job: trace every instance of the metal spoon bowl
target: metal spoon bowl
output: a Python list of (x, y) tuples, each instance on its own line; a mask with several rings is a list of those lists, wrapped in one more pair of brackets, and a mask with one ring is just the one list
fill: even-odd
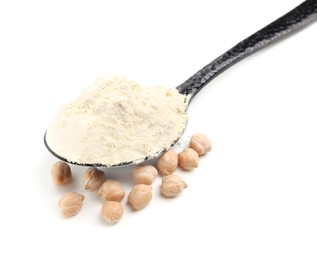
[[(179, 93), (189, 97), (189, 101), (186, 110), (187, 111), (189, 103), (196, 94), (213, 79), (227, 69), (238, 62), (261, 49), (283, 38), (290, 35), (317, 20), (317, 0), (307, 0), (289, 12), (268, 25), (242, 41), (217, 58), (197, 72), (182, 84), (176, 88)], [(149, 155), (144, 158), (140, 158), (136, 160), (110, 165), (98, 163), (80, 163), (71, 161), (55, 153), (50, 147), (47, 142), (45, 132), (44, 139), (44, 143), (48, 150), (56, 157), (66, 162), (82, 166), (97, 167), (121, 167), (141, 163), (158, 157), (176, 143), (181, 137), (185, 130), (186, 124), (184, 128), (176, 139), (171, 142), (170, 146), (162, 149), (153, 154)]]

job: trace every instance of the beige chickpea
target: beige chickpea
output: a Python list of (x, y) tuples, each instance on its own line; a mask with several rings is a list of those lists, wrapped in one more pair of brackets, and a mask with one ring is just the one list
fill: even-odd
[(179, 195), (183, 190), (185, 188), (187, 188), (187, 185), (180, 176), (176, 175), (171, 175), (167, 176), (164, 176), (162, 179), (162, 184), (160, 188), (161, 194), (165, 196), (166, 197), (175, 197)]
[(99, 189), (101, 185), (105, 182), (105, 176), (104, 172), (94, 167), (90, 167), (85, 171), (84, 178), (84, 186), (85, 190), (94, 190)]
[(137, 184), (142, 184), (151, 185), (158, 174), (158, 172), (156, 168), (154, 166), (150, 165), (142, 165), (134, 168), (133, 173), (134, 182)]
[(54, 184), (59, 185), (65, 184), (66, 183), (70, 181), (72, 176), (70, 167), (67, 163), (62, 161), (57, 161), (59, 162), (54, 163), (51, 169), (51, 178)]
[(103, 218), (107, 223), (111, 225), (116, 223), (122, 218), (124, 211), (124, 209), (121, 203), (117, 201), (105, 201), (102, 207), (102, 216)]
[(62, 198), (60, 199), (59, 204), (60, 210), (63, 216), (66, 217), (70, 217), (75, 215), (78, 214), (81, 209), (83, 202), (83, 201), (85, 197), (81, 194), (79, 194), (75, 192), (69, 192), (65, 194), (64, 194)]
[(191, 138), (189, 146), (197, 152), (199, 156), (203, 155), (210, 151), (211, 151), (212, 147), (210, 140), (204, 135), (202, 134), (194, 134)]
[(98, 194), (102, 199), (110, 201), (119, 201), (119, 202), (124, 198), (125, 194), (125, 192), (122, 186), (118, 181), (112, 180), (108, 180), (103, 183), (98, 192)]
[(199, 160), (199, 156), (197, 152), (193, 149), (191, 148), (187, 148), (182, 152), (178, 154), (178, 165), (182, 168), (186, 170), (191, 170), (198, 167)]
[(136, 184), (132, 189), (128, 197), (128, 201), (132, 207), (133, 209), (138, 210), (142, 209), (147, 206), (150, 202), (152, 198), (152, 188), (150, 185), (140, 184)]
[(157, 167), (159, 171), (159, 173), (163, 176), (170, 175), (174, 173), (177, 167), (178, 161), (178, 157), (176, 152), (172, 149), (170, 149), (162, 155), (161, 155), (157, 161)]

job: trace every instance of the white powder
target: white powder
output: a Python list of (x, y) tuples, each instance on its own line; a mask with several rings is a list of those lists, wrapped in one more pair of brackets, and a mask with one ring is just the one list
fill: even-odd
[(76, 100), (62, 107), (54, 121), (50, 124), (46, 134), (46, 142), (52, 151), (71, 162), (87, 164), (101, 164), (109, 166), (125, 162), (141, 162), (148, 156), (155, 156), (157, 152), (169, 147), (182, 133), (187, 121), (186, 110), (188, 97), (178, 93), (176, 89), (169, 90), (164, 87), (143, 87), (132, 81), (119, 77), (113, 77), (106, 81), (102, 78), (98, 79), (90, 86), (86, 88)]

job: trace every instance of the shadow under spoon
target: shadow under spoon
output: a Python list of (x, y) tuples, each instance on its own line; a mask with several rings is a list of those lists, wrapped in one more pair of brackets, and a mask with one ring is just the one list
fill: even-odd
[[(307, 0), (292, 10), (268, 25), (250, 36), (237, 44), (197, 72), (187, 80), (176, 88), (180, 94), (188, 96), (189, 98), (188, 104), (197, 93), (213, 79), (230, 67), (245, 58), (261, 49), (290, 35), (317, 20), (317, 0)], [(47, 142), (45, 133), (44, 140), (45, 146), (54, 156), (62, 160), (73, 164), (92, 167), (116, 167), (132, 165), (156, 158), (176, 143), (182, 135), (185, 129), (185, 127), (176, 140), (172, 141), (170, 146), (138, 160), (130, 161), (111, 165), (98, 163), (79, 163), (70, 161), (54, 152), (50, 147)]]

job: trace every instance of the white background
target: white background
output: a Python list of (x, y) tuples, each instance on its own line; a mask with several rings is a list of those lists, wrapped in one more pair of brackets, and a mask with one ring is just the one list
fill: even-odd
[[(195, 72), (238, 42), (299, 4), (300, 0), (177, 1), (0, 1), (0, 75), (1, 97), (0, 107), (1, 125), (0, 145), (1, 157), (0, 220), (0, 259), (79, 259), (220, 259), (317, 259), (317, 135), (316, 116), (317, 112), (316, 69), (317, 23), (294, 35), (250, 57), (231, 68), (217, 78), (195, 97), (190, 107), (188, 128), (183, 140), (185, 144), (189, 135), (195, 132), (205, 133), (213, 142), (213, 151), (201, 159), (199, 168), (190, 173), (177, 171), (188, 182), (188, 187), (179, 198), (166, 200), (159, 195), (160, 178), (156, 180), (153, 189), (153, 202), (142, 211), (134, 212), (124, 203), (126, 212), (122, 220), (114, 226), (108, 226), (100, 217), (101, 202), (95, 193), (85, 192), (82, 187), (83, 168), (73, 167), (74, 177), (73, 182), (63, 187), (55, 187), (50, 181), (50, 166), (57, 160), (44, 148), (43, 137), (46, 128), (60, 106), (76, 97), (84, 87), (100, 76), (123, 75), (144, 85), (165, 85), (170, 88), (180, 84)], [(70, 219), (62, 219), (56, 203), (63, 193), (70, 190), (83, 193), (87, 198), (79, 215)], [(132, 183), (130, 169), (108, 170), (108, 177), (119, 179), (129, 193)]]

